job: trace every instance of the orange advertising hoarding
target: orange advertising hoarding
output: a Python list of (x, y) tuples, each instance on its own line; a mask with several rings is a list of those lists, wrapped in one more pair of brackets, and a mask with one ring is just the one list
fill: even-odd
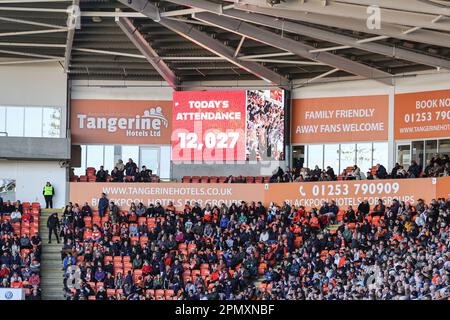
[(84, 143), (121, 144), (137, 144), (141, 145), (150, 144), (170, 144), (171, 132), (171, 116), (172, 101), (121, 100), (77, 100), (71, 100), (71, 131), (72, 143), (79, 144)]
[(395, 95), (395, 140), (422, 139), (431, 138), (450, 137), (450, 90), (443, 90), (439, 91), (433, 91), (399, 94)]
[(80, 205), (87, 201), (91, 206), (97, 207), (99, 198), (102, 192), (106, 193), (109, 200), (114, 202), (120, 207), (124, 209), (128, 209), (132, 202), (138, 203), (141, 202), (146, 206), (152, 203), (160, 202), (165, 207), (171, 200), (177, 208), (181, 210), (186, 202), (186, 201), (197, 202), (202, 206), (209, 202), (211, 205), (224, 203), (230, 205), (234, 202), (247, 201), (264, 201), (265, 192), (264, 185), (260, 184), (193, 184), (171, 183), (84, 183), (76, 182), (70, 184), (70, 201), (80, 204)]
[(382, 141), (388, 139), (388, 119), (389, 99), (388, 95), (376, 95), (374, 96), (357, 96), (341, 97), (298, 99), (294, 99), (292, 105), (292, 143), (316, 143), (339, 142), (366, 141)]
[(423, 199), (427, 202), (431, 201), (436, 195), (436, 180), (431, 178), (425, 178), (421, 179), (385, 180), (370, 180), (319, 182), (276, 184), (270, 184), (267, 193), (267, 200), (280, 204), (284, 201), (297, 206), (303, 206), (307, 208), (316, 207), (320, 207), (323, 201), (328, 201), (335, 200), (338, 206), (344, 209), (351, 205), (355, 208), (364, 200), (368, 200), (370, 205), (375, 205), (377, 200), (381, 197), (386, 205), (391, 204), (393, 199), (408, 202), (415, 204), (419, 198)]
[(109, 200), (113, 201), (125, 210), (133, 203), (141, 202), (147, 206), (151, 203), (159, 202), (165, 207), (171, 200), (177, 208), (182, 209), (186, 201), (199, 202), (202, 207), (208, 202), (213, 205), (224, 203), (228, 205), (242, 201), (260, 201), (267, 205), (271, 202), (281, 205), (285, 201), (291, 204), (308, 208), (321, 206), (322, 202), (334, 200), (343, 209), (350, 205), (357, 207), (363, 200), (367, 199), (371, 205), (375, 205), (377, 200), (381, 197), (386, 205), (390, 205), (393, 199), (408, 202), (414, 205), (420, 198), (428, 202), (437, 197), (447, 197), (450, 192), (450, 178), (423, 178), (419, 179), (344, 181), (322, 182), (290, 183), (258, 184), (200, 184), (166, 183), (84, 183), (77, 182), (70, 183), (70, 201), (81, 205), (86, 201), (92, 206), (96, 207), (102, 192), (106, 193)]
[(450, 197), (450, 177), (443, 177), (438, 179), (437, 189), (436, 196), (440, 198), (446, 198), (446, 199)]

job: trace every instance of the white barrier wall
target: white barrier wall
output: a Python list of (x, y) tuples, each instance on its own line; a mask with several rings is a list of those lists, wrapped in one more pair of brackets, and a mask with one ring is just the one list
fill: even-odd
[(41, 206), (45, 206), (45, 201), (42, 194), (43, 188), (47, 181), (51, 182), (55, 189), (55, 195), (53, 199), (53, 204), (54, 208), (61, 208), (65, 205), (66, 199), (66, 193), (68, 189), (68, 184), (66, 181), (66, 168), (61, 168), (58, 161), (12, 161), (6, 160), (4, 161), (0, 161), (0, 177), (14, 179), (16, 180), (16, 200), (35, 202), (40, 202)]
[[(0, 65), (0, 106), (50, 107), (61, 107), (61, 138), (66, 138), (67, 108), (67, 76), (59, 63), (51, 63), (8, 65)], [(42, 189), (46, 181), (52, 182), (56, 190), (56, 195), (54, 199), (54, 206), (61, 207), (65, 204), (66, 194), (68, 190), (66, 181), (67, 169), (61, 168), (58, 161), (42, 161), (8, 160), (0, 159), (0, 178), (10, 178), (16, 180), (16, 199), (24, 201), (38, 201), (45, 204), (42, 194)], [(16, 159), (25, 159), (28, 155), (17, 155)]]

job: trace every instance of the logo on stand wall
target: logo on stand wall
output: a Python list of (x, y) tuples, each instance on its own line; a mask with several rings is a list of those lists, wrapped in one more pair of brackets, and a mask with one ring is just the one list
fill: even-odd
[(97, 143), (146, 144), (167, 144), (170, 140), (171, 122), (171, 107), (169, 101), (154, 101), (88, 100), (72, 100), (72, 140), (76, 143)]

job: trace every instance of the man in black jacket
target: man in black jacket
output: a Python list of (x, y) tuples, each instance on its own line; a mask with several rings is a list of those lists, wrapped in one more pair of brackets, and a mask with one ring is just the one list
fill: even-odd
[(385, 167), (383, 165), (379, 164), (377, 164), (376, 178), (377, 177), (379, 179), (386, 179), (387, 175), (387, 171)]
[(409, 166), (407, 173), (408, 171), (409, 176), (407, 177), (412, 178), (419, 178), (422, 170), (420, 166), (419, 166), (415, 160), (414, 159), (411, 163), (410, 168)]
[(126, 176), (133, 176), (136, 172), (138, 168), (136, 164), (136, 162), (135, 164), (131, 158), (129, 158), (129, 159), (125, 166), (125, 172)]
[(48, 242), (49, 244), (51, 243), (52, 233), (54, 233), (56, 237), (57, 241), (57, 243), (61, 243), (60, 242), (58, 234), (58, 230), (60, 225), (59, 219), (57, 213), (54, 213), (48, 218), (47, 223), (47, 227), (49, 230), (49, 238)]
[(138, 176), (138, 181), (141, 182), (151, 182), (152, 171), (146, 168), (145, 164), (143, 167), (142, 165), (142, 169)]
[(96, 176), (96, 182), (106, 182), (107, 177), (108, 173), (108, 172), (104, 170), (104, 166), (100, 166), (100, 170), (97, 171)]

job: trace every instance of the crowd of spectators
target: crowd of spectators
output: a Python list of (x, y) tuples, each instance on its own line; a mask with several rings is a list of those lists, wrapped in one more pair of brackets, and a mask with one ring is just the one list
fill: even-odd
[(270, 179), (270, 182), (297, 182), (320, 181), (353, 180), (394, 179), (412, 178), (433, 177), (443, 177), (450, 176), (450, 160), (447, 154), (443, 155), (437, 154), (428, 161), (428, 165), (423, 169), (415, 160), (411, 161), (411, 165), (406, 169), (397, 162), (389, 174), (388, 170), (381, 164), (377, 164), (365, 174), (361, 168), (356, 165), (344, 169), (340, 175), (336, 174), (333, 168), (328, 166), (323, 170), (317, 165), (312, 169), (301, 167), (290, 169), (285, 171), (279, 168)]
[(284, 105), (283, 101), (270, 100), (265, 96), (263, 91), (255, 90), (251, 90), (247, 92), (247, 140), (247, 160), (253, 161), (256, 160), (284, 160)]
[(124, 210), (111, 203), (103, 218), (86, 204), (81, 210), (78, 205), (69, 204), (63, 216), (61, 236), (65, 240), (62, 255), (65, 272), (65, 292), (67, 299), (131, 300), (154, 299), (219, 300), (282, 299), (306, 300), (397, 299), (445, 299), (449, 296), (450, 246), (450, 198), (434, 200), (427, 204), (420, 200), (413, 204), (394, 201), (388, 206), (381, 199), (373, 209), (366, 200), (357, 207), (340, 208), (333, 202), (309, 210), (284, 203), (280, 206), (272, 203), (266, 208), (260, 203), (244, 203), (202, 207), (188, 202), (180, 211), (171, 204), (165, 207), (158, 204), (147, 207), (140, 203)]
[(119, 159), (111, 172), (104, 169), (104, 166), (100, 166), (98, 170), (92, 167), (86, 168), (86, 176), (81, 177), (75, 176), (72, 172), (72, 180), (75, 178), (78, 182), (78, 178), (82, 179), (82, 177), (87, 181), (106, 182), (159, 182), (159, 178), (153, 174), (152, 170), (148, 169), (144, 164), (140, 170), (138, 166), (130, 157), (127, 163), (124, 164), (123, 160)]
[(38, 232), (39, 214), (39, 204), (21, 203), (19, 200), (14, 203), (8, 201), (4, 203), (0, 196), (0, 288), (24, 288), (27, 300), (41, 300), (40, 279), (41, 239)]

